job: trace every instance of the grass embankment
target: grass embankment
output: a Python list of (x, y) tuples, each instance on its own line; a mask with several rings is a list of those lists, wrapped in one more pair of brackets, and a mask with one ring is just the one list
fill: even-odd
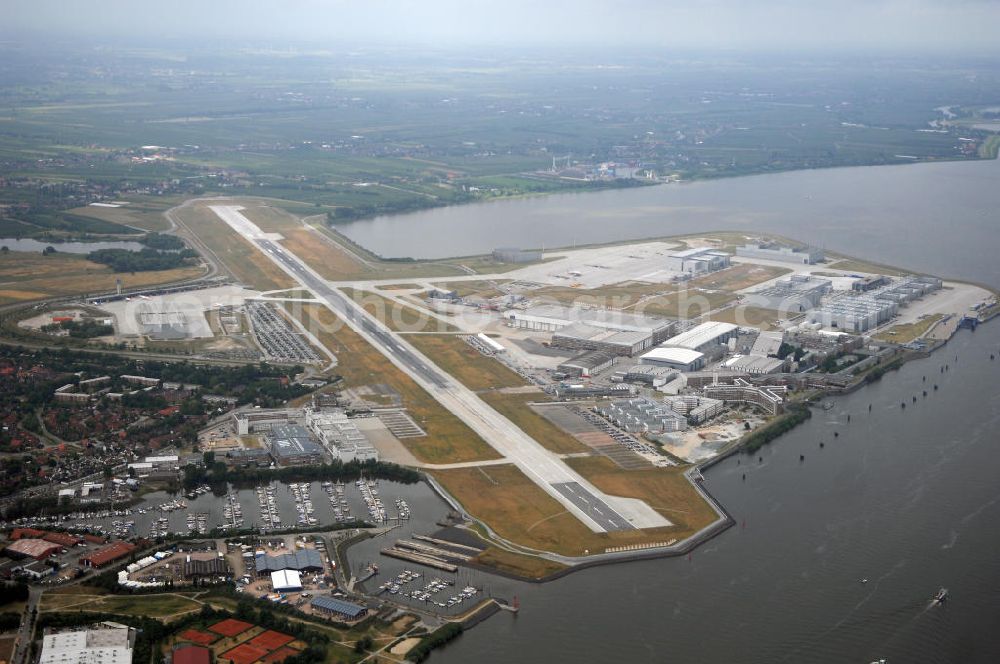
[[(661, 528), (600, 533), (593, 532), (513, 465), (506, 465), (433, 471), (434, 475), (450, 494), (456, 498), (470, 514), (486, 523), (503, 538), (525, 547), (573, 556), (602, 553), (607, 547), (636, 544), (650, 544), (686, 538), (716, 518), (714, 512), (682, 475), (683, 468), (623, 471), (607, 459), (599, 457), (569, 459), (570, 465), (606, 493), (643, 499), (676, 525)], [(501, 560), (510, 572), (521, 564), (517, 558)], [(500, 554), (492, 553), (485, 559), (497, 558)]]
[(212, 202), (208, 201), (177, 209), (176, 215), (182, 219), (187, 228), (201, 240), (237, 279), (246, 285), (259, 290), (274, 290), (290, 288), (296, 285), (290, 277), (260, 251), (232, 229), (207, 206)]
[(427, 433), (425, 437), (403, 439), (402, 443), (421, 461), (429, 463), (448, 463), (500, 458), (498, 454), (471, 429), (437, 402), (422, 388), (356, 333), (345, 325), (328, 309), (319, 305), (292, 306), (285, 304), (286, 310), (305, 324), (338, 358), (337, 373), (343, 378), (343, 387), (356, 387), (383, 383), (400, 395), (409, 412)]
[(789, 403), (786, 407), (786, 412), (772, 420), (765, 425), (745, 435), (740, 444), (743, 452), (748, 454), (756, 451), (765, 445), (812, 417), (812, 412), (807, 405), (796, 403)]
[(564, 431), (530, 407), (528, 403), (547, 399), (543, 393), (514, 393), (488, 392), (480, 395), (487, 403), (517, 426), (528, 435), (547, 449), (558, 454), (565, 454), (586, 452), (590, 453), (591, 449), (570, 434)]
[(566, 569), (565, 565), (536, 556), (519, 554), (495, 546), (491, 546), (475, 558), (478, 563), (500, 571), (531, 579), (542, 579)]
[(850, 258), (838, 260), (828, 266), (832, 269), (868, 274), (879, 274), (889, 276), (900, 276), (908, 273), (897, 268)]
[(477, 391), (509, 387), (520, 387), (528, 384), (525, 379), (495, 359), (485, 356), (473, 348), (457, 335), (437, 335), (421, 334), (408, 336), (406, 340), (414, 346), (442, 369), (470, 389)]
[(459, 332), (458, 328), (451, 324), (429, 314), (372, 292), (346, 287), (341, 289), (345, 294), (359, 304), (370, 314), (387, 326), (391, 330), (399, 332)]
[(790, 315), (785, 312), (755, 307), (747, 307), (738, 305), (714, 312), (709, 318), (713, 321), (727, 322), (739, 325), (756, 327), (764, 331), (771, 331), (778, 330), (780, 321), (788, 319)]
[(934, 314), (925, 316), (914, 322), (906, 324), (899, 324), (875, 335), (873, 338), (882, 341), (901, 344), (908, 343), (923, 336), (933, 325), (943, 317), (943, 314)]
[(12, 252), (0, 253), (0, 303), (27, 301), (52, 297), (114, 291), (117, 278), (121, 279), (125, 288), (145, 287), (196, 278), (204, 274), (206, 270), (198, 265), (167, 270), (127, 273), (115, 273), (107, 266), (92, 262), (80, 255), (56, 253), (45, 256), (38, 252)]

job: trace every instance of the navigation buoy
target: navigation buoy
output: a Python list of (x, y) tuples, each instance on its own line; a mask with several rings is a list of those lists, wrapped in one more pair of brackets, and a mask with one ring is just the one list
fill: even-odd
[(804, 454), (800, 454), (800, 461), (804, 461)]
[(936, 383), (933, 388), (936, 392), (938, 390), (938, 386)]
[(824, 442), (821, 441), (819, 444), (820, 448), (824, 448), (825, 445)]
[(901, 402), (901, 408), (904, 409), (906, 408), (906, 404), (905, 402)]
[(839, 432), (835, 431), (834, 432), (834, 436), (835, 438), (839, 437)]

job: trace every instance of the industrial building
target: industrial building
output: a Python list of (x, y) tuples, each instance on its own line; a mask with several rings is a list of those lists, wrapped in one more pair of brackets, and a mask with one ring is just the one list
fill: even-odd
[(308, 431), (300, 425), (294, 424), (279, 424), (272, 427), (265, 437), (270, 454), (277, 464), (282, 466), (320, 463), (323, 459), (323, 452), (321, 446), (314, 441)]
[(652, 343), (658, 343), (669, 336), (674, 329), (674, 323), (666, 319), (602, 309), (547, 304), (529, 307), (525, 309), (512, 309), (504, 312), (503, 316), (510, 326), (533, 331), (554, 332), (576, 323), (583, 323), (595, 327), (613, 330), (648, 333), (652, 338)]
[(680, 376), (679, 371), (667, 367), (641, 364), (639, 365), (633, 365), (616, 371), (612, 380), (618, 380), (626, 382), (639, 383), (645, 384), (655, 388), (661, 387), (671, 382)]
[(550, 344), (555, 347), (579, 350), (590, 350), (601, 351), (618, 356), (633, 356), (652, 346), (652, 334), (647, 331), (624, 331), (598, 327), (585, 323), (576, 323), (562, 328), (553, 334)]
[(856, 334), (865, 332), (891, 320), (898, 311), (899, 305), (891, 299), (882, 299), (871, 293), (859, 295), (845, 292), (828, 298), (822, 306), (807, 313), (808, 322)]
[(609, 402), (599, 405), (596, 409), (599, 414), (619, 428), (630, 433), (651, 433), (655, 434), (680, 431), (686, 428), (687, 424), (686, 418), (663, 404), (644, 397), (639, 398)]
[(664, 404), (679, 415), (684, 417), (689, 424), (694, 425), (706, 422), (721, 413), (724, 407), (724, 402), (720, 400), (696, 395), (677, 395), (664, 398)]
[(43, 636), (38, 664), (131, 664), (136, 637), (136, 629), (118, 623), (104, 622), (84, 628), (74, 628), (49, 632)]
[(336, 598), (327, 596), (320, 596), (313, 599), (310, 604), (313, 609), (343, 620), (352, 621), (362, 618), (367, 615), (368, 610), (366, 607)]
[(869, 275), (859, 279), (851, 284), (852, 290), (856, 292), (868, 292), (887, 285), (892, 282), (887, 276), (881, 275)]
[(266, 467), (271, 465), (272, 460), (268, 451), (262, 448), (239, 448), (228, 450), (225, 455), (225, 463), (230, 466), (239, 467)]
[(715, 321), (710, 321), (698, 325), (688, 330), (668, 339), (662, 343), (660, 347), (678, 347), (703, 352), (712, 347), (725, 344), (732, 338), (736, 337), (738, 333), (738, 326), (730, 323)]
[(602, 351), (589, 351), (572, 358), (558, 365), (557, 370), (569, 376), (580, 377), (589, 377), (599, 373), (611, 367), (614, 363), (616, 359), (615, 355)]
[(284, 570), (293, 570), (299, 572), (321, 572), (324, 568), (322, 557), (316, 549), (301, 549), (295, 552), (273, 556), (260, 553), (255, 557), (256, 572), (261, 575)]
[(275, 571), (270, 574), (272, 589), (276, 592), (297, 592), (303, 590), (300, 574), (296, 570), (284, 569), (286, 570)]
[(756, 387), (743, 378), (738, 378), (730, 385), (716, 384), (704, 386), (703, 391), (706, 396), (729, 403), (745, 403), (757, 406), (773, 416), (782, 411), (785, 395), (787, 388), (782, 385)]
[(680, 347), (670, 347), (660, 346), (639, 357), (640, 364), (668, 368), (683, 372), (695, 371), (703, 367), (705, 363), (705, 355), (698, 351)]
[(724, 368), (752, 375), (765, 375), (783, 372), (787, 367), (786, 361), (778, 358), (760, 355), (750, 354), (748, 355), (737, 355), (726, 360), (722, 365)]
[(28, 557), (38, 560), (43, 560), (60, 551), (62, 547), (58, 544), (35, 538), (24, 538), (13, 542), (4, 549), (5, 554), (9, 557), (19, 559)]
[(537, 250), (525, 250), (517, 248), (507, 247), (502, 248), (497, 248), (492, 251), (493, 259), (498, 262), (507, 263), (526, 263), (540, 261), (542, 258), (542, 252)]
[(251, 410), (234, 412), (232, 416), (237, 436), (242, 436), (257, 433), (270, 431), (274, 426), (283, 424), (304, 422), (304, 414), (302, 409), (255, 409)]
[(135, 545), (128, 542), (118, 541), (101, 548), (89, 554), (79, 557), (79, 564), (85, 567), (92, 568), (99, 568), (126, 557), (136, 548)]
[(668, 269), (693, 275), (710, 273), (730, 266), (730, 255), (725, 252), (710, 248), (693, 248), (676, 252), (669, 255), (666, 262)]
[(824, 260), (824, 253), (822, 249), (811, 247), (795, 249), (774, 244), (747, 244), (736, 249), (736, 255), (740, 257), (761, 259), (800, 264), (815, 264)]
[(307, 427), (312, 431), (334, 457), (346, 462), (354, 460), (363, 461), (378, 459), (378, 452), (367, 438), (347, 416), (344, 410), (336, 409), (328, 409), (310, 408), (305, 410)]
[(788, 312), (804, 312), (819, 306), (823, 296), (832, 291), (832, 281), (807, 275), (794, 274), (787, 278), (779, 280), (772, 285), (744, 296), (744, 304), (751, 306)]

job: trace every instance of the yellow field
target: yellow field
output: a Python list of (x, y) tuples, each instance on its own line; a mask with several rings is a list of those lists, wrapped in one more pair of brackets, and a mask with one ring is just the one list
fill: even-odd
[(709, 318), (713, 321), (727, 322), (740, 325), (757, 327), (765, 331), (771, 331), (779, 329), (779, 321), (789, 318), (789, 314), (772, 310), (755, 307), (743, 307), (738, 305), (714, 312)]
[(493, 388), (516, 387), (526, 385), (525, 379), (509, 369), (497, 360), (484, 356), (456, 335), (440, 335), (417, 334), (408, 336), (407, 340), (442, 369), (472, 390), (489, 390)]
[(402, 443), (421, 461), (429, 463), (447, 463), (500, 458), (495, 450), (455, 416), (444, 408), (424, 390), (351, 329), (342, 324), (329, 309), (316, 305), (293, 307), (286, 304), (286, 310), (301, 320), (338, 359), (337, 373), (343, 377), (345, 388), (384, 383), (400, 394), (409, 412), (427, 433), (425, 437), (403, 439)]
[(888, 329), (873, 336), (873, 338), (882, 341), (901, 344), (908, 343), (923, 336), (932, 325), (943, 317), (942, 313), (926, 316), (912, 323), (895, 325)]
[(47, 256), (34, 252), (9, 252), (0, 256), (0, 303), (27, 301), (41, 298), (113, 291), (116, 285), (116, 278), (120, 278), (126, 288), (144, 287), (196, 278), (205, 273), (203, 267), (193, 266), (170, 270), (128, 273), (115, 273), (107, 266), (92, 262), (79, 255), (57, 253)]
[(880, 274), (890, 276), (899, 276), (905, 273), (895, 268), (854, 259), (846, 259), (831, 263), (828, 267), (834, 269), (869, 274)]
[(755, 285), (781, 276), (790, 273), (790, 269), (781, 267), (747, 264), (736, 264), (729, 268), (694, 279), (689, 282), (692, 287), (703, 289), (713, 289), (735, 291), (750, 287)]
[(505, 465), (432, 471), (433, 475), (470, 514), (486, 523), (502, 537), (517, 544), (535, 549), (576, 556), (602, 552), (608, 547), (635, 544), (665, 542), (675, 538), (681, 541), (715, 519), (715, 513), (689, 485), (679, 469), (656, 469), (624, 472), (603, 456), (569, 459), (570, 465), (601, 489), (610, 494), (644, 499), (673, 522), (674, 526), (652, 529), (594, 533), (513, 465)]

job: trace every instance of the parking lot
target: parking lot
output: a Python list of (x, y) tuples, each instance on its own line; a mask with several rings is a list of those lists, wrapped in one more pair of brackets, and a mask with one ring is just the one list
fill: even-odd
[(276, 361), (301, 362), (320, 362), (321, 358), (313, 348), (293, 326), (276, 310), (272, 304), (260, 301), (248, 300), (245, 305), (246, 314), (255, 338), (268, 359)]

